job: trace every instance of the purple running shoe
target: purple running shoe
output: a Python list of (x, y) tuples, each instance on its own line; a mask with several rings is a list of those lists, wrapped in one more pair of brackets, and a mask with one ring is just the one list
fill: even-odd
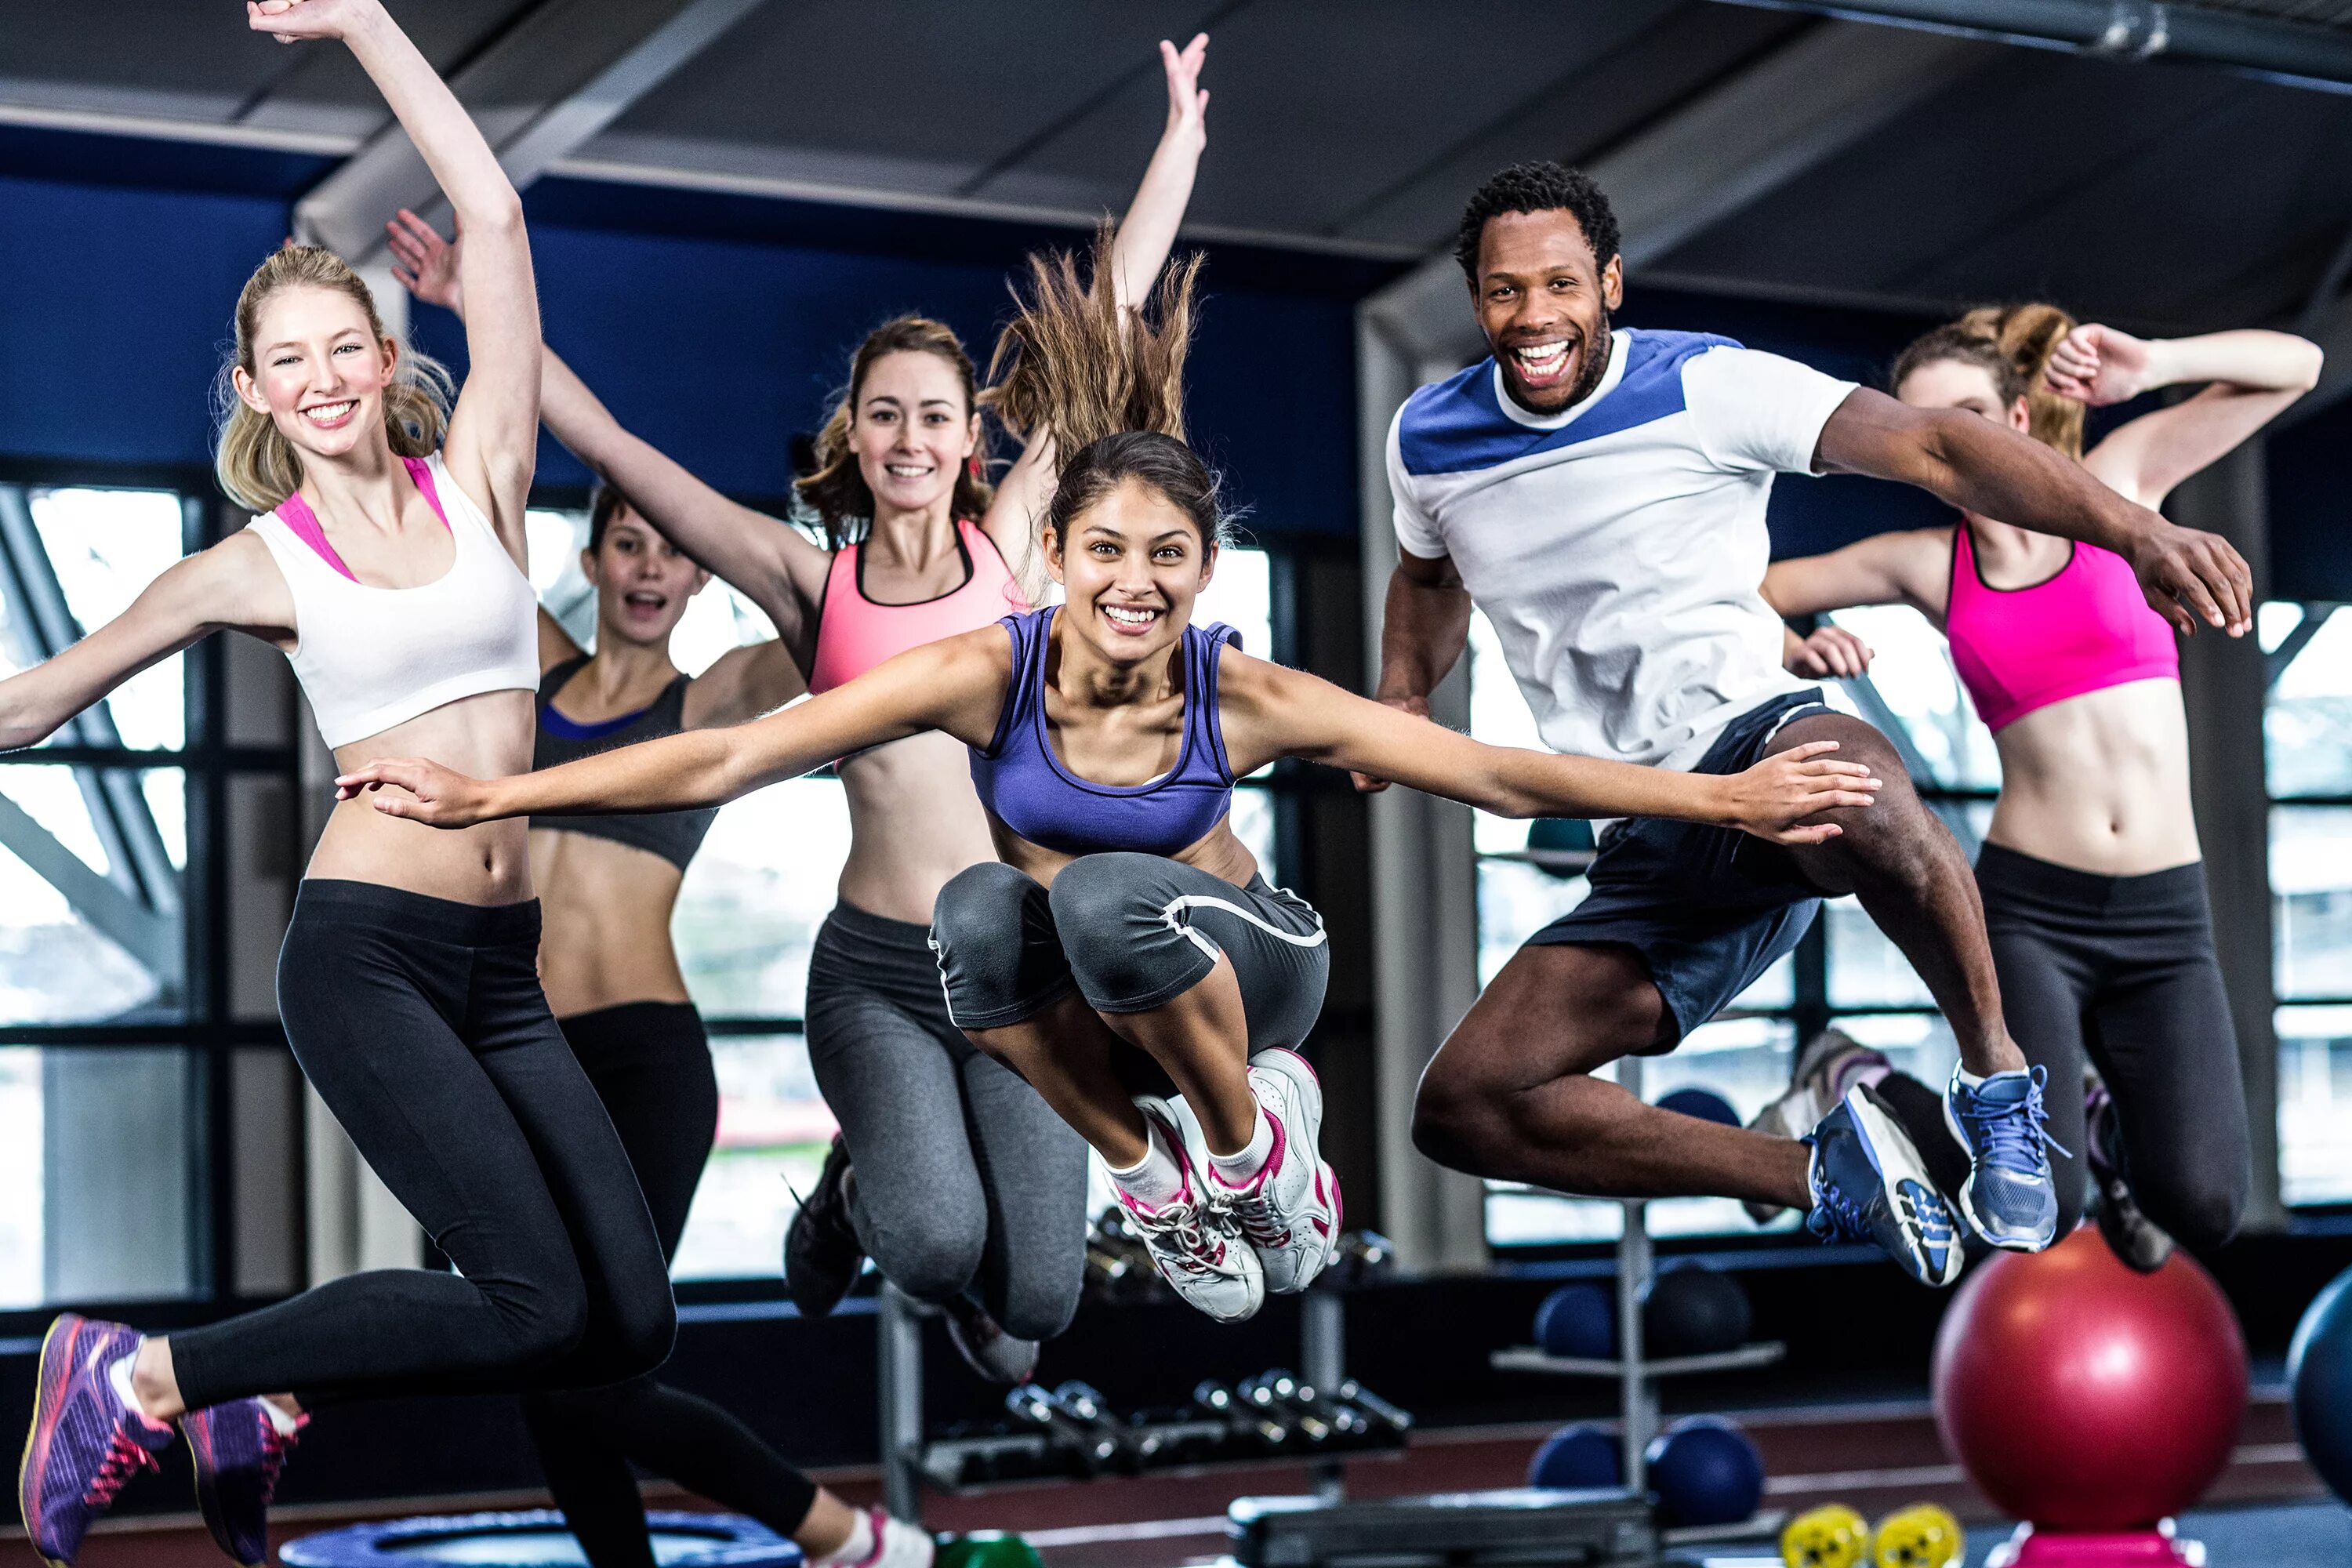
[(261, 1399), (248, 1398), (184, 1414), (178, 1422), (193, 1456), (198, 1508), (209, 1531), (225, 1553), (247, 1568), (257, 1568), (268, 1561), (268, 1511), (288, 1451), (295, 1445), (307, 1416), (298, 1417), (295, 1432), (281, 1434)]
[(44, 1341), (39, 1361), (33, 1419), (20, 1468), (19, 1502), (29, 1542), (51, 1568), (71, 1568), (89, 1528), (137, 1470), (159, 1468), (155, 1456), (171, 1443), (172, 1427), (129, 1409), (110, 1379), (113, 1364), (136, 1352), (141, 1337), (127, 1326), (67, 1314), (56, 1319)]

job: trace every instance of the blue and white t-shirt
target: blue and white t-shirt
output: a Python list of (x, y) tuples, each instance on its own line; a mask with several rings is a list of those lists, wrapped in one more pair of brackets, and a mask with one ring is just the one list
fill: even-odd
[(1695, 764), (1730, 720), (1773, 696), (1807, 685), (1782, 668), (1782, 624), (1759, 593), (1770, 553), (1765, 510), (1775, 473), (1811, 473), (1822, 428), (1856, 384), (1717, 336), (1620, 330), (1603, 379), (1588, 397), (1554, 416), (1532, 415), (1509, 399), (1491, 356), (1410, 396), (1391, 426), (1387, 457), (1397, 537), (1409, 554), (1450, 558), (1476, 605), (1489, 618), (1545, 742), (1556, 751), (1682, 769)]

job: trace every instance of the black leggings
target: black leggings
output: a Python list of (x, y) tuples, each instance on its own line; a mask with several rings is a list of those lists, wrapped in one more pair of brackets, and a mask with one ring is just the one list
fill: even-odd
[(2135, 1197), (2151, 1220), (2192, 1250), (2210, 1250), (2236, 1233), (2251, 1182), (2248, 1119), (2236, 1036), (2213, 946), (2201, 864), (2119, 879), (2088, 873), (1987, 844), (1976, 865), (1988, 932), (2011, 1031), (2031, 1062), (2048, 1068), (2049, 1132), (2067, 1152), (2052, 1152), (2063, 1234), (2081, 1217), (2085, 1193), (2083, 1067), (2086, 1054), (2100, 1073), (2117, 1112), (2126, 1169)]
[[(527, 1395), (523, 1405), (552, 1495), (593, 1568), (654, 1568), (655, 1561), (631, 1461), (788, 1536), (800, 1530), (816, 1497), (816, 1487), (726, 1409), (643, 1375), (610, 1386)], [(563, 1018), (560, 1026), (612, 1118), (649, 1205), (665, 1255), (674, 1257), (714, 1141), (719, 1094), (701, 1020), (691, 1005), (642, 1001)]]
[(668, 1355), (676, 1321), (661, 1247), (613, 1124), (551, 1015), (536, 974), (539, 905), (473, 906), (368, 883), (311, 879), (302, 884), (280, 955), (278, 1000), (289, 1043), (301, 1069), (371, 1166), (458, 1270), (397, 1269), (346, 1276), (257, 1311), (171, 1337), (175, 1373), (189, 1408), (289, 1390), (312, 1404), (377, 1395), (502, 1392), (607, 1384), (652, 1371)]

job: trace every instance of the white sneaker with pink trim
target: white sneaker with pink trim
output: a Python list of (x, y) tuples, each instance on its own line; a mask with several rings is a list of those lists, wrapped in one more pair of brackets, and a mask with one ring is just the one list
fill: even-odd
[(1157, 1096), (1136, 1096), (1135, 1104), (1156, 1127), (1181, 1169), (1183, 1185), (1175, 1198), (1153, 1208), (1119, 1188), (1117, 1197), (1128, 1215), (1130, 1228), (1143, 1240), (1160, 1274), (1180, 1297), (1217, 1321), (1234, 1322), (1252, 1317), (1264, 1302), (1265, 1279), (1259, 1258), (1219, 1207), (1213, 1204), (1174, 1106)]
[(1247, 1184), (1234, 1189), (1212, 1171), (1209, 1182), (1218, 1205), (1227, 1211), (1260, 1261), (1268, 1294), (1303, 1292), (1335, 1256), (1344, 1207), (1336, 1174), (1318, 1156), (1322, 1102), (1318, 1079), (1303, 1057), (1277, 1047), (1253, 1057), (1247, 1077), (1271, 1130), (1274, 1143), (1265, 1164)]

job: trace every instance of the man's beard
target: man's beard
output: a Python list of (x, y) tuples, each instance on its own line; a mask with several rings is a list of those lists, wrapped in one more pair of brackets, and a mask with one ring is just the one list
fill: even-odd
[[(1606, 374), (1613, 349), (1611, 317), (1605, 306), (1600, 312), (1594, 332), (1585, 337), (1580, 347), (1580, 356), (1577, 380), (1567, 388), (1562, 402), (1541, 410), (1524, 403), (1515, 378), (1507, 374), (1501, 378), (1513, 401), (1529, 412), (1541, 415), (1554, 415), (1579, 405), (1591, 395)], [(1499, 362), (1509, 352), (1496, 347), (1493, 352)]]

